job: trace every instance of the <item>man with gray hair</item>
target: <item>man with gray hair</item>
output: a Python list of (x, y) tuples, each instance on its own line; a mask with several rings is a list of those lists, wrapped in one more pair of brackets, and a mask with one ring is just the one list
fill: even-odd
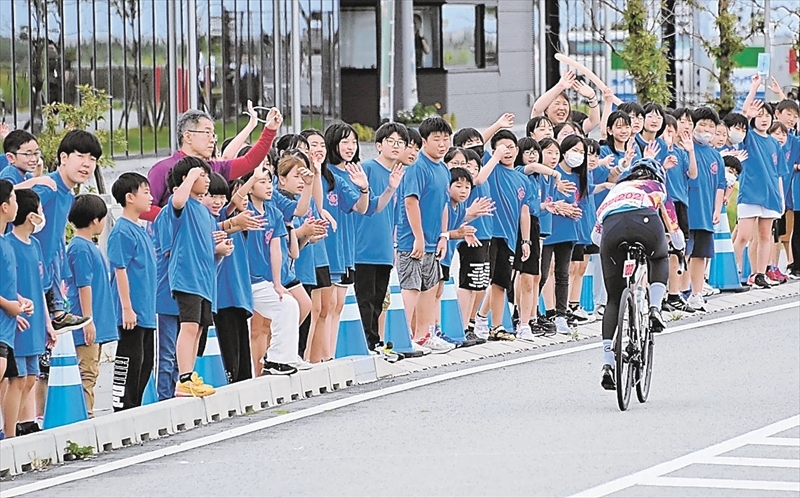
[(273, 107), (267, 115), (266, 124), (259, 139), (245, 155), (231, 160), (212, 160), (217, 140), (213, 121), (207, 113), (199, 110), (190, 110), (179, 116), (177, 126), (178, 149), (171, 156), (156, 163), (147, 174), (153, 198), (153, 208), (141, 216), (142, 220), (153, 221), (162, 207), (166, 205), (171, 193), (167, 187), (167, 178), (173, 166), (182, 158), (188, 156), (201, 158), (208, 162), (211, 170), (221, 175), (228, 181), (245, 175), (255, 170), (267, 155), (283, 118), (279, 110)]

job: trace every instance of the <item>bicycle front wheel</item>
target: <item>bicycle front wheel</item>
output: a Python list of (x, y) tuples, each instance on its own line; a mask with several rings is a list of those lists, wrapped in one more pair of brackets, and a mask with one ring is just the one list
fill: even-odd
[(642, 323), (641, 338), (641, 351), (640, 356), (641, 358), (639, 368), (636, 369), (636, 390), (637, 398), (640, 403), (646, 402), (648, 397), (651, 383), (653, 352), (653, 348), (654, 344), (653, 335), (646, 317)]
[(628, 407), (630, 399), (634, 373), (630, 360), (630, 351), (632, 347), (632, 339), (636, 326), (635, 308), (634, 297), (627, 287), (622, 294), (618, 316), (618, 324), (616, 334), (616, 340), (614, 344), (615, 360), (616, 390), (618, 405), (621, 411), (625, 411)]

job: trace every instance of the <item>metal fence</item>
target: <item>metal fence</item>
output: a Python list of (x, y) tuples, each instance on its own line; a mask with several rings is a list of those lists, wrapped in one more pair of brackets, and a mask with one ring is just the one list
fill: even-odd
[[(40, 131), (42, 107), (51, 102), (77, 103), (76, 85), (89, 84), (112, 95), (112, 108), (104, 120), (96, 123), (97, 128), (124, 129), (128, 143), (128, 150), (111, 150), (113, 156), (165, 154), (170, 148), (170, 100), (177, 100), (178, 113), (194, 106), (208, 111), (215, 118), (220, 138), (234, 135), (247, 122), (242, 113), (248, 100), (263, 106), (279, 106), (288, 124), (294, 122), (291, 87), (298, 84), (302, 126), (322, 127), (339, 117), (339, 0), (175, 0), (175, 19), (170, 19), (168, 6), (171, 0), (5, 0), (0, 7), (0, 114), (14, 127)], [(292, 82), (292, 5), (299, 7), (299, 81)], [(168, 53), (174, 50), (177, 58), (174, 72), (168, 66)], [(169, 47), (169, 29), (175, 29), (176, 47)], [(174, 78), (176, 94), (170, 96), (170, 78)]]

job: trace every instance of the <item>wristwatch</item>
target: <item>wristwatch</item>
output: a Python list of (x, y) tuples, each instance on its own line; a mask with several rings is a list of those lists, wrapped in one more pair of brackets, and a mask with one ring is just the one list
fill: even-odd
[(359, 189), (362, 195), (363, 194), (369, 194), (370, 190), (368, 186), (366, 189), (362, 188)]
[(526, 244), (530, 247), (532, 245), (532, 241), (530, 240), (523, 240), (522, 239), (521, 244)]
[(450, 236), (449, 232), (442, 232), (439, 238), (443, 238), (447, 240), (450, 240)]

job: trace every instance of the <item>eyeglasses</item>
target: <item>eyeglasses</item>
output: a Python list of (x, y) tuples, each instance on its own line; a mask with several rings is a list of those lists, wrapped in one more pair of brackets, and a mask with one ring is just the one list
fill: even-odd
[(384, 141), (388, 146), (393, 147), (401, 148), (406, 146), (406, 142), (402, 140), (396, 140), (392, 138), (385, 138)]
[(525, 151), (522, 153), (523, 156), (530, 157), (538, 156), (538, 151), (537, 151), (534, 149), (530, 149)]
[(185, 130), (191, 133), (199, 133), (204, 134), (208, 136), (215, 142), (219, 139), (218, 138), (217, 134), (211, 131), (207, 130)]
[(467, 164), (467, 162), (452, 161), (448, 163), (449, 166), (454, 168), (455, 167), (465, 167)]
[(33, 152), (17, 152), (13, 154), (17, 156), (22, 156), (30, 162), (34, 160), (37, 160), (43, 157), (43, 155), (41, 151), (37, 151)]

